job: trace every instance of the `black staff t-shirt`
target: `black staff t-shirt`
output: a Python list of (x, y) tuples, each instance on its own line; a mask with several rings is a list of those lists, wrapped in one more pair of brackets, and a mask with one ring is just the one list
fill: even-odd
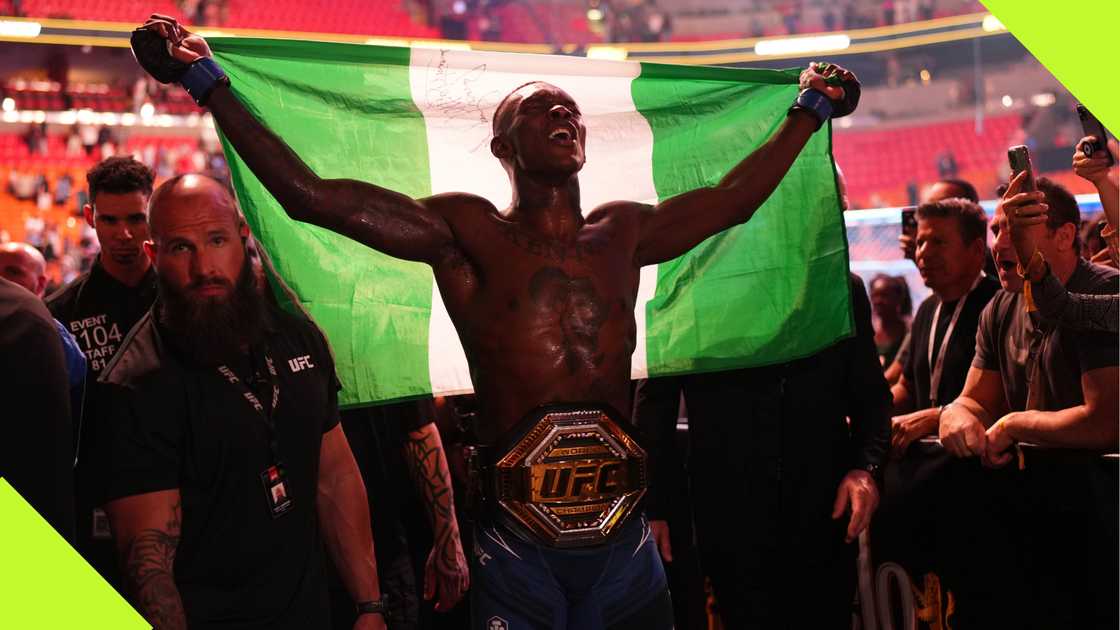
[(155, 272), (151, 267), (136, 287), (129, 287), (107, 273), (98, 258), (89, 271), (47, 298), (46, 303), (53, 316), (64, 324), (77, 340), (88, 361), (90, 372), (95, 378), (110, 361), (131, 329), (151, 307), (155, 300), (157, 289)]
[[(302, 629), (327, 627), (329, 616), (324, 578), (323, 557), (315, 506), (322, 435), (338, 424), (337, 392), (339, 387), (329, 349), (318, 330), (305, 320), (273, 309), (261, 351), (274, 359), (280, 393), (274, 417), (279, 455), (286, 473), (285, 494), (294, 502), (290, 511), (274, 519), (260, 475), (274, 463), (270, 448), (270, 430), (262, 414), (249, 404), (241, 387), (231, 383), (214, 368), (192, 366), (173, 348), (190, 340), (175, 340), (156, 320), (159, 304), (139, 322), (100, 379), (107, 391), (110, 422), (101, 428), (109, 438), (101, 464), (105, 473), (104, 501), (163, 490), (179, 489), (182, 501), (182, 531), (175, 564), (175, 577), (191, 629)], [(269, 409), (271, 391), (259, 401)]]

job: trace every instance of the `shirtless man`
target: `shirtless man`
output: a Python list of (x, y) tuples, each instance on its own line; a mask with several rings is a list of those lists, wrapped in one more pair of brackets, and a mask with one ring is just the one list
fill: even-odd
[[(577, 176), (585, 161), (586, 132), (578, 106), (566, 92), (546, 83), (528, 83), (508, 94), (494, 113), (491, 149), (509, 175), (513, 191), (511, 206), (501, 211), (485, 198), (467, 193), (447, 193), (418, 200), (362, 181), (321, 179), (284, 142), (254, 118), (236, 98), (205, 41), (164, 16), (154, 15), (144, 27), (168, 41), (172, 58), (190, 67), (171, 71), (162, 47), (135, 47), (142, 66), (163, 80), (178, 81), (211, 111), (220, 128), (258, 178), (292, 218), (324, 227), (392, 256), (429, 264), (468, 358), (479, 407), (478, 439), (487, 444), (507, 442), (542, 405), (585, 404), (606, 410), (630, 410), (630, 363), (636, 337), (634, 310), (641, 267), (676, 258), (710, 236), (749, 219), (774, 190), (814, 131), (830, 117), (850, 114), (858, 101), (858, 83), (852, 73), (831, 65), (812, 66), (801, 74), (803, 91), (784, 124), (769, 141), (733, 168), (718, 185), (687, 192), (654, 206), (628, 201), (606, 203), (583, 216)], [(472, 615), (475, 628), (543, 628), (670, 627), (672, 622), (663, 572), (642, 518), (631, 518), (601, 544), (575, 550), (540, 544), (502, 527), (481, 530), (477, 552)]]

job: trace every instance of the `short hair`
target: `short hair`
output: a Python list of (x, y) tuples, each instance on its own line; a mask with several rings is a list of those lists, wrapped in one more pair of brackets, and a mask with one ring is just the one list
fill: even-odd
[[(1080, 252), (1081, 246), (1080, 230), (1081, 220), (1079, 207), (1075, 198), (1064, 186), (1046, 177), (1037, 177), (1034, 184), (1038, 190), (1044, 193), (1046, 203), (1048, 207), (1046, 227), (1052, 232), (1068, 223), (1074, 226), (1074, 240), (1073, 244), (1075, 251)], [(997, 186), (997, 195), (1001, 197), (1006, 193), (1009, 185), (1005, 183)]]
[(975, 204), (979, 202), (979, 196), (975, 187), (968, 181), (961, 179), (948, 178), (950, 179), (941, 179), (936, 183), (944, 183), (950, 185), (959, 190), (963, 193), (960, 197), (968, 200)]
[(919, 220), (933, 218), (955, 217), (957, 221), (958, 228), (963, 242), (967, 245), (978, 239), (986, 242), (987, 218), (982, 208), (976, 203), (965, 198), (949, 198), (940, 201), (923, 204), (917, 208), (916, 215)]
[(152, 170), (142, 163), (130, 157), (111, 157), (102, 161), (89, 170), (86, 176), (91, 202), (95, 201), (98, 194), (102, 192), (113, 194), (126, 194), (136, 192), (141, 192), (146, 196), (150, 196), (153, 191), (153, 185), (155, 176)]
[(496, 108), (492, 118), (492, 134), (497, 137), (499, 130), (499, 124), (505, 117), (505, 110), (508, 108), (511, 98), (523, 88), (532, 85), (543, 85), (553, 87), (552, 84), (538, 80), (523, 83), (512, 90), (501, 100)]

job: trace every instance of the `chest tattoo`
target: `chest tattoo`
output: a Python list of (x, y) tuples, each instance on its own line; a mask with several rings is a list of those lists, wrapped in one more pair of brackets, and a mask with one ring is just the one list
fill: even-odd
[(579, 242), (568, 243), (542, 238), (528, 234), (513, 225), (500, 225), (499, 230), (506, 240), (525, 252), (548, 259), (555, 262), (562, 263), (569, 260), (582, 261), (603, 251), (603, 245), (596, 243)]
[(551, 314), (557, 319), (563, 336), (564, 361), (570, 373), (574, 373), (581, 368), (598, 367), (603, 363), (604, 355), (600, 350), (599, 333), (609, 313), (611, 303), (601, 296), (589, 278), (568, 276), (563, 270), (553, 267), (543, 267), (532, 276), (529, 283), (529, 294), (534, 304)]

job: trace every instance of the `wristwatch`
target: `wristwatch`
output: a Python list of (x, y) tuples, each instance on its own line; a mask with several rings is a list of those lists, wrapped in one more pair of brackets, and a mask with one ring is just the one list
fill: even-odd
[(381, 599), (375, 600), (370, 600), (357, 603), (356, 607), (358, 615), (369, 614), (381, 614), (383, 617), (387, 617), (387, 611), (386, 597), (383, 596)]

